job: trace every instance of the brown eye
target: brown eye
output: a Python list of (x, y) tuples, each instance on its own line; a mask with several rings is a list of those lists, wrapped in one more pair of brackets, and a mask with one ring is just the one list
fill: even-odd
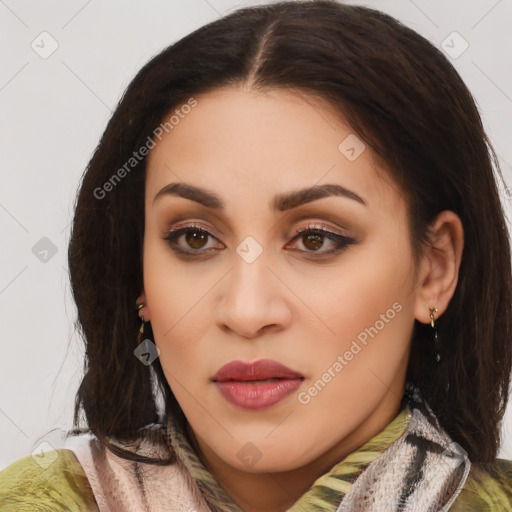
[[(215, 240), (215, 237), (205, 230), (198, 226), (190, 225), (170, 231), (163, 239), (167, 241), (172, 250), (180, 254), (193, 257), (204, 253), (212, 248), (206, 247), (210, 239)], [(179, 240), (183, 238), (183, 242)]]
[[(306, 249), (298, 252), (310, 253), (316, 257), (316, 252), (319, 256), (336, 254), (355, 242), (355, 239), (345, 235), (339, 234), (313, 224), (309, 224), (306, 229), (296, 231), (291, 241), (300, 240)], [(326, 250), (321, 250), (326, 244), (327, 239), (327, 244), (331, 243), (331, 248)]]
[(308, 234), (310, 235), (306, 235), (302, 236), (304, 245), (309, 249), (315, 251), (320, 248), (321, 248), (324, 243), (324, 239), (323, 241), (324, 236), (316, 234)]
[(185, 237), (186, 243), (191, 247), (195, 249), (202, 249), (206, 243), (208, 238), (207, 232), (200, 230), (187, 230)]

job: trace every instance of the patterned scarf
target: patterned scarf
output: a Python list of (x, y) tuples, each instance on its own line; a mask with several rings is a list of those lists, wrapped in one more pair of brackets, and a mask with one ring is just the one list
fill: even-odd
[[(469, 473), (470, 463), (464, 451), (444, 431), (430, 408), (424, 401), (418, 389), (407, 382), (400, 411), (391, 423), (357, 450), (336, 464), (330, 471), (318, 478), (287, 512), (317, 512), (408, 512), (447, 511), (462, 489)], [(167, 427), (169, 438), (178, 456), (190, 472), (209, 508), (214, 512), (243, 512), (199, 459), (186, 433), (186, 419), (181, 409), (175, 408), (174, 413), (170, 415)]]

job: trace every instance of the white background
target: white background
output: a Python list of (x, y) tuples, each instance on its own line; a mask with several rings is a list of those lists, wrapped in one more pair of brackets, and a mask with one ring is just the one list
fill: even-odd
[[(198, 27), (240, 7), (260, 3), (225, 0), (147, 1), (82, 0), (78, 1), (38, 1), (0, 0), (0, 46), (1, 50), (0, 103), (1, 156), (0, 219), (2, 234), (0, 273), (1, 354), (0, 363), (0, 469), (30, 453), (45, 440), (56, 448), (63, 447), (62, 432), (71, 428), (74, 398), (82, 373), (83, 351), (79, 337), (74, 332), (75, 306), (71, 299), (66, 258), (75, 194), (83, 171), (123, 91), (135, 74), (153, 55)], [(450, 59), (476, 98), (487, 131), (498, 153), (507, 184), (512, 184), (512, 59), (512, 0), (379, 0), (346, 2), (376, 8), (391, 14), (438, 46), (455, 30), (470, 44), (460, 57)], [(45, 30), (58, 42), (58, 49), (45, 60), (30, 45)], [(512, 459), (512, 407), (509, 403), (502, 431), (504, 436), (499, 456)], [(31, 248), (45, 236), (56, 246), (56, 254), (44, 263), (34, 255)], [(510, 219), (510, 200), (501, 187), (502, 197)]]

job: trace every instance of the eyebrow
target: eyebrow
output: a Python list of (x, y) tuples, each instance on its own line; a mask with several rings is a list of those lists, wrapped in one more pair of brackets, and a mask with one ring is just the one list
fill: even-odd
[[(316, 186), (276, 195), (270, 202), (270, 209), (275, 212), (283, 212), (322, 198), (332, 196), (339, 196), (354, 200), (366, 207), (367, 203), (364, 199), (354, 192), (338, 184), (324, 184)], [(223, 200), (212, 191), (206, 189), (183, 183), (170, 183), (162, 188), (155, 196), (153, 200), (153, 206), (158, 199), (167, 196), (178, 196), (198, 203), (208, 208), (219, 210), (225, 209), (226, 205)]]

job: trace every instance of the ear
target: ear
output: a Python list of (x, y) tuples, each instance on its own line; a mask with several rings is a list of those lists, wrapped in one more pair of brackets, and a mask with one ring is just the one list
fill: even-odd
[(457, 286), (459, 269), (463, 251), (464, 241), (464, 232), (461, 220), (458, 215), (451, 211), (446, 210), (438, 214), (430, 226), (431, 240), (431, 245), (426, 245), (421, 260), (417, 283), (417, 290), (414, 310), (416, 319), (425, 324), (430, 322), (430, 315), (429, 306), (436, 307), (435, 319), (439, 318), (446, 310)]
[(150, 321), (150, 316), (149, 309), (146, 303), (146, 298), (144, 290), (142, 290), (136, 301), (136, 307), (137, 309), (140, 304), (144, 304), (144, 307), (137, 311), (138, 314), (141, 319), (143, 318), (145, 322)]

